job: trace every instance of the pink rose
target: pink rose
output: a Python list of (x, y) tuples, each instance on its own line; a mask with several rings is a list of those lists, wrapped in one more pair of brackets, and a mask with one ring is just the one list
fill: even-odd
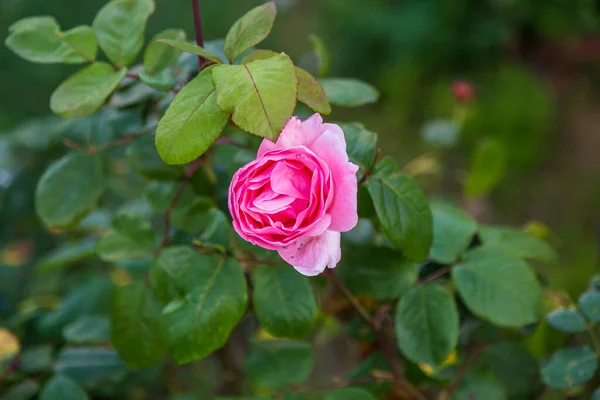
[(229, 190), (229, 208), (233, 218), (233, 226), (241, 237), (254, 244), (270, 250), (277, 250), (282, 258), (304, 275), (313, 276), (323, 272), (325, 267), (334, 268), (341, 258), (340, 233), (352, 229), (357, 223), (357, 166), (349, 161), (343, 131), (338, 125), (323, 123), (320, 114), (315, 114), (303, 122), (295, 116), (289, 120), (275, 143), (267, 139), (263, 140), (256, 159), (238, 170), (233, 177)]

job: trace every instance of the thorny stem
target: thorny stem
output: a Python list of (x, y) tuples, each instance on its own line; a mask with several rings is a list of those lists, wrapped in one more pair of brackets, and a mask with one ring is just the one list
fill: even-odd
[(327, 270), (322, 273), (327, 279), (333, 283), (340, 292), (342, 292), (347, 299), (357, 312), (370, 326), (373, 330), (379, 347), (389, 364), (393, 375), (393, 380), (397, 387), (407, 392), (408, 399), (427, 400), (424, 394), (408, 382), (404, 380), (401, 362), (397, 354), (395, 344), (390, 340), (382, 329), (381, 324), (373, 319), (343, 282), (330, 270)]
[[(196, 40), (196, 44), (201, 47), (204, 46), (202, 30), (201, 19), (199, 5), (199, 0), (192, 0), (192, 5), (194, 21), (195, 34)], [(203, 57), (198, 56), (199, 62), (199, 71), (203, 70), (203, 65), (205, 61)]]

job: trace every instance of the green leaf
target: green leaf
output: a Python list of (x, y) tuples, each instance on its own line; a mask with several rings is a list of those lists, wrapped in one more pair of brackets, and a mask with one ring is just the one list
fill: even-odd
[(222, 211), (217, 208), (211, 208), (207, 213), (208, 223), (199, 237), (192, 242), (195, 244), (207, 248), (212, 248), (224, 254), (230, 247), (230, 239), (231, 232), (230, 227), (230, 223), (227, 216)]
[(81, 153), (69, 153), (53, 163), (48, 168), (42, 175), (37, 185), (35, 195), (35, 210), (46, 226), (53, 228), (67, 228), (73, 225), (90, 210), (96, 207), (98, 201), (104, 190), (104, 178), (102, 168), (102, 163), (99, 157)]
[(122, 213), (116, 217), (111, 229), (104, 233), (97, 245), (97, 253), (102, 260), (109, 262), (117, 262), (122, 260), (141, 259), (149, 257), (156, 246), (156, 241), (155, 236), (151, 228), (151, 223), (144, 216), (140, 215)]
[(436, 367), (443, 362), (456, 346), (458, 342), (458, 332), (459, 322), (457, 309), (454, 300), (446, 290), (437, 284), (426, 284), (414, 288), (401, 298), (395, 313), (395, 325), (398, 342), (401, 351), (405, 354), (407, 358), (416, 363), (424, 363), (432, 367)]
[(254, 8), (236, 21), (227, 34), (225, 39), (224, 50), (226, 56), (232, 62), (236, 60), (242, 53), (259, 43), (267, 37), (271, 30), (276, 16), (276, 8), (275, 1), (271, 1), (260, 6)]
[(215, 91), (212, 80), (212, 66), (204, 70), (178, 93), (163, 116), (158, 125), (155, 138), (156, 148), (161, 158), (168, 164), (184, 164), (194, 160), (204, 153), (222, 132), (228, 120), (229, 115), (217, 106)]
[(262, 60), (258, 60), (242, 65), (221, 65), (213, 68), (213, 81), (215, 85), (217, 103), (220, 108), (227, 112), (231, 112), (233, 122), (240, 128), (251, 133), (275, 141), (285, 124), (292, 115), (295, 107), (298, 88), (298, 82), (293, 64), (286, 54), (282, 53), (276, 56)]
[(150, 205), (154, 212), (159, 214), (164, 213), (169, 206), (178, 188), (179, 183), (175, 181), (169, 181), (165, 182), (161, 181), (150, 181), (146, 187), (144, 193), (144, 197)]
[(452, 279), (459, 293), (467, 306), (474, 314), (499, 326), (512, 327), (519, 327), (536, 322), (540, 319), (542, 292), (540, 285), (533, 271), (525, 261), (499, 251), (481, 248), (466, 253), (465, 261), (452, 269)]
[(579, 348), (563, 349), (555, 353), (541, 370), (543, 380), (548, 387), (559, 389), (566, 389), (575, 387), (583, 384), (593, 377), (598, 366), (598, 359), (596, 354), (588, 346), (578, 347)]
[(58, 24), (53, 16), (34, 16), (24, 18), (13, 23), (8, 29), (8, 33), (15, 33), (22, 30), (35, 29), (35, 28), (42, 29), (50, 29)]
[(172, 213), (172, 226), (187, 233), (195, 233), (203, 231), (208, 228), (215, 216), (209, 213), (215, 207), (211, 199), (206, 197), (196, 197), (191, 201), (182, 203), (175, 207)]
[(139, 74), (140, 80), (150, 87), (156, 90), (165, 92), (170, 90), (176, 85), (177, 81), (175, 74), (169, 69), (165, 69), (153, 75), (149, 75), (144, 71), (140, 71)]
[(273, 389), (282, 389), (293, 385), (302, 383), (308, 379), (314, 365), (314, 354), (312, 346), (308, 342), (275, 340), (261, 341), (255, 340), (250, 343), (249, 351), (244, 361), (244, 369), (248, 378), (258, 386)]
[(117, 87), (126, 74), (126, 69), (122, 69), (116, 72), (112, 66), (103, 62), (96, 62), (76, 72), (60, 84), (53, 93), (50, 99), (50, 107), (53, 112), (65, 118), (79, 117), (88, 115), (100, 108), (108, 97)]
[(465, 184), (464, 191), (467, 196), (472, 197), (480, 197), (485, 195), (495, 188), (505, 174), (507, 159), (505, 147), (499, 142), (490, 138), (482, 140), (475, 149), (471, 162), (470, 169)]
[(93, 275), (86, 281), (84, 281), (73, 287), (61, 301), (60, 306), (56, 309), (44, 314), (38, 326), (41, 334), (59, 334), (65, 325), (81, 317), (92, 314), (102, 314), (107, 311), (114, 286), (112, 282), (109, 278), (104, 276)]
[(435, 201), (430, 203), (431, 210), (433, 218), (433, 243), (430, 249), (429, 257), (436, 262), (448, 264), (453, 263), (468, 247), (478, 227), (476, 222), (471, 216), (459, 209), (449, 204), (439, 201)]
[(430, 144), (444, 148), (445, 147), (449, 147), (453, 145), (458, 141), (460, 133), (459, 128), (455, 122), (451, 120), (438, 120), (427, 123), (423, 128), (422, 135), (424, 140)]
[(39, 389), (39, 384), (35, 381), (30, 379), (26, 379), (22, 381), (13, 385), (7, 390), (3, 394), (2, 400), (28, 400), (32, 398), (37, 393)]
[(23, 350), (19, 355), (19, 370), (27, 374), (33, 374), (41, 372), (48, 369), (52, 366), (53, 358), (53, 348), (49, 345), (40, 345), (38, 346), (31, 346)]
[(559, 330), (566, 333), (571, 333), (582, 332), (586, 330), (586, 322), (583, 316), (579, 312), (575, 310), (563, 309), (558, 309), (553, 311), (547, 315), (547, 320), (550, 325)]
[(376, 102), (379, 98), (379, 94), (378, 90), (369, 84), (356, 79), (346, 78), (328, 78), (326, 79), (321, 79), (320, 83), (324, 90), (330, 103), (334, 105), (346, 107), (356, 107)]
[(58, 24), (52, 17), (31, 17), (17, 22), (9, 28), (10, 34), (5, 42), (8, 48), (26, 60), (39, 63), (63, 63), (74, 64), (95, 61), (97, 49), (96, 36), (89, 26), (78, 26), (62, 33)]
[(347, 145), (347, 151), (351, 161), (358, 165), (364, 173), (367, 170), (372, 166), (375, 160), (377, 139), (377, 134), (366, 129), (362, 123), (354, 122), (348, 123), (339, 123), (339, 125), (343, 130)]
[(112, 349), (95, 347), (76, 347), (72, 348), (64, 348), (59, 354), (54, 366), (54, 372), (58, 375), (64, 375), (74, 380), (81, 385), (88, 387), (97, 387), (107, 384), (114, 384), (122, 379), (125, 375), (127, 371), (125, 366), (119, 357)]
[(149, 287), (143, 281), (116, 288), (113, 299), (110, 316), (111, 322), (111, 336), (112, 342), (122, 359), (129, 365), (136, 368), (149, 367), (159, 363), (165, 355), (166, 349), (160, 320), (161, 306)]
[(350, 246), (344, 249), (342, 261), (342, 266), (339, 270), (338, 276), (354, 294), (366, 295), (382, 301), (395, 299), (404, 294), (414, 285), (418, 277), (418, 265), (408, 262), (398, 252), (382, 247), (360, 247)]
[(491, 227), (487, 226), (481, 228), (480, 233), (481, 238), (485, 247), (507, 253), (519, 258), (529, 259), (549, 263), (555, 263), (558, 259), (556, 252), (547, 242), (524, 231), (507, 227)]
[(186, 37), (185, 31), (180, 29), (166, 29), (153, 37), (145, 49), (143, 57), (143, 62), (146, 73), (150, 76), (162, 71), (176, 62), (180, 56), (180, 52), (172, 47), (164, 43), (161, 43), (160, 40), (169, 40), (184, 41)]
[(53, 376), (45, 385), (40, 396), (40, 400), (85, 400), (89, 398), (86, 393), (75, 381), (63, 376)]
[(144, 34), (146, 22), (148, 18), (154, 11), (154, 4), (153, 0), (111, 0), (98, 13), (94, 19), (93, 26), (100, 46), (112, 63), (118, 67), (128, 66), (134, 62), (143, 44)]
[(247, 302), (246, 282), (240, 265), (230, 259), (214, 254), (202, 254), (187, 246), (177, 246), (163, 250), (156, 262), (164, 274), (162, 277), (169, 280), (175, 289), (174, 296), (162, 312), (162, 322), (169, 351), (177, 363), (181, 364), (205, 357), (222, 347), (244, 313)]
[(316, 112), (327, 115), (331, 113), (331, 108), (324, 89), (319, 82), (319, 81), (306, 71), (296, 66), (296, 72), (298, 80), (298, 92), (297, 99), (306, 105)]
[(106, 343), (109, 341), (109, 319), (103, 316), (84, 316), (72, 322), (63, 329), (63, 336), (66, 341), (73, 344), (83, 344)]
[(469, 375), (466, 380), (465, 378), (457, 388), (452, 400), (473, 400), (477, 399), (488, 400), (508, 400), (508, 397), (504, 388), (497, 381), (492, 378), (485, 376)]
[(367, 391), (362, 389), (352, 388), (345, 388), (341, 389), (332, 390), (328, 391), (325, 396), (325, 400), (377, 400)]
[(499, 381), (503, 384), (511, 398), (527, 399), (532, 397), (532, 395), (538, 392), (541, 383), (538, 371), (538, 361), (532, 356), (527, 348), (522, 343), (505, 341), (490, 344), (485, 347), (482, 356), (484, 364), (488, 366), (491, 371)]
[[(298, 81), (298, 88), (297, 99), (299, 100), (315, 111), (327, 115), (332, 111), (328, 101), (325, 93), (318, 80), (311, 75), (306, 71), (298, 67), (295, 67), (296, 74)], [(240, 63), (247, 64), (253, 61), (260, 60), (264, 60), (278, 55), (276, 51), (259, 49), (245, 56)]]
[(185, 52), (197, 55), (207, 60), (209, 60), (217, 64), (221, 64), (221, 61), (219, 57), (202, 47), (192, 43), (181, 40), (176, 40), (163, 38), (163, 39), (158, 40), (158, 43), (168, 46), (175, 49), (179, 50), (178, 55), (182, 52)]
[(253, 271), (252, 278), (254, 284), (253, 297), (254, 311), (261, 325), (272, 335), (278, 337), (301, 338), (307, 335), (315, 326), (317, 315), (317, 305), (312, 289), (307, 278), (288, 266), (260, 266)]
[(384, 232), (393, 245), (401, 251), (409, 260), (417, 262), (424, 260), (427, 256), (433, 240), (433, 228), (432, 217), (426, 197), (416, 181), (401, 173), (397, 164), (392, 158), (386, 157), (377, 163), (367, 181), (367, 186)]
[(86, 238), (75, 241), (68, 242), (61, 246), (56, 248), (46, 255), (36, 264), (35, 269), (37, 274), (43, 274), (53, 272), (72, 266), (72, 265), (85, 260), (95, 255), (96, 253), (96, 238)]
[(579, 299), (579, 305), (582, 311), (590, 322), (595, 323), (600, 322), (600, 292), (594, 291), (589, 291), (582, 294)]
[(600, 400), (600, 388), (599, 388), (597, 389), (596, 389), (592, 395), (591, 399), (589, 400)]
[(183, 175), (183, 167), (166, 165), (157, 152), (154, 142), (154, 138), (150, 135), (146, 135), (139, 138), (127, 147), (126, 154), (129, 162), (135, 171), (144, 176), (151, 179), (162, 180), (175, 180), (179, 178)]

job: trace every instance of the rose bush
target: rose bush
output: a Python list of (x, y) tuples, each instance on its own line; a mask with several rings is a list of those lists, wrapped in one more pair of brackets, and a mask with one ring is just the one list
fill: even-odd
[(349, 162), (343, 130), (337, 125), (324, 122), (319, 114), (315, 114), (303, 122), (297, 117), (290, 118), (276, 142), (264, 139), (258, 151), (257, 158), (237, 171), (233, 177), (229, 191), (229, 207), (233, 220), (233, 226), (241, 237), (254, 244), (270, 250), (277, 250), (282, 258), (304, 275), (311, 276), (319, 274), (327, 267), (334, 268), (341, 258), (340, 233), (352, 229), (357, 223), (357, 166)]

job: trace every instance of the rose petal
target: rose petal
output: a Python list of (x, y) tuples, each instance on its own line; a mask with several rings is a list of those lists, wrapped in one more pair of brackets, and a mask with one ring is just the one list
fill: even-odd
[(333, 178), (334, 194), (333, 202), (327, 211), (332, 217), (332, 221), (331, 226), (327, 229), (341, 232), (345, 232), (353, 228), (358, 223), (357, 204), (357, 184), (356, 173), (359, 167), (349, 162), (347, 154), (345, 141), (332, 131), (327, 131), (314, 142), (311, 149), (329, 166)]
[(286, 165), (285, 163), (278, 163), (273, 169), (271, 176), (271, 187), (274, 192), (284, 195), (291, 196), (295, 198), (299, 198), (305, 200), (309, 200), (310, 188), (310, 178), (305, 171), (299, 171)]
[(303, 275), (310, 276), (317, 275), (324, 271), (325, 267), (334, 268), (341, 259), (340, 232), (326, 231), (320, 235), (315, 237), (304, 237), (292, 244), (278, 251), (281, 257)]

